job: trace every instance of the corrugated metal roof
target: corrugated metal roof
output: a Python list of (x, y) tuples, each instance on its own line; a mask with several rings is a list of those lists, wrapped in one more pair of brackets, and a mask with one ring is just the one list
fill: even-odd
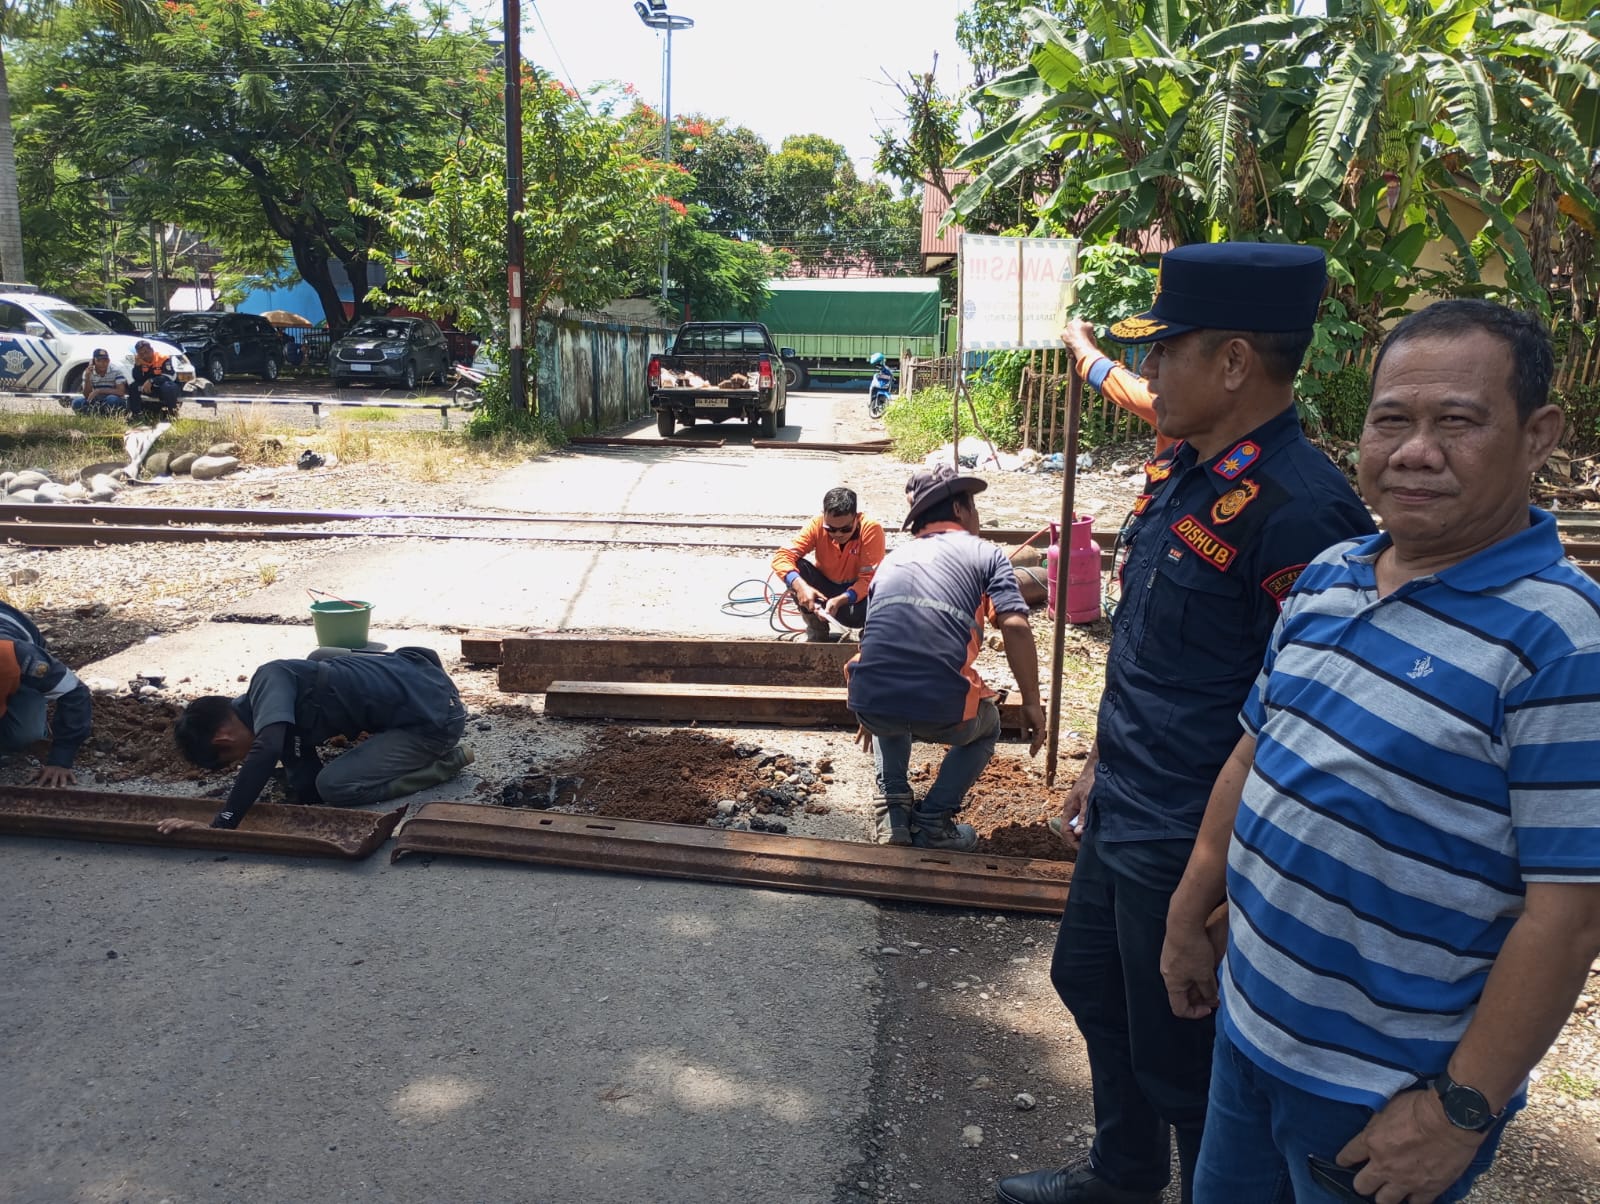
[(934, 185), (932, 180), (925, 181), (923, 198), (921, 248), (926, 267), (927, 256), (955, 256), (958, 251), (960, 234), (964, 231), (960, 225), (953, 223), (940, 232), (939, 226), (950, 206), (944, 191), (953, 192), (972, 177), (970, 171), (947, 169), (943, 172), (944, 192)]

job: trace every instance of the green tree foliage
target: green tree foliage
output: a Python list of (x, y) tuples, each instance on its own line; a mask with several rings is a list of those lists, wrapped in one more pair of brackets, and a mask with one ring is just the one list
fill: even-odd
[[(1582, 120), (1600, 68), (1594, 33), (1571, 13), (1457, 0), (1330, 0), (1325, 15), (1298, 14), (1287, 0), (1220, 4), (1191, 0), (1075, 0), (1062, 15), (1029, 7), (1019, 17), (1028, 38), (1027, 62), (994, 75), (983, 88), (996, 116), (956, 162), (978, 172), (956, 203), (958, 217), (970, 221), (996, 191), (1060, 162), (1060, 181), (1049, 195), (1033, 190), (1036, 229), (1128, 243), (1153, 229), (1175, 244), (1231, 238), (1296, 240), (1326, 247), (1344, 315), (1370, 342), (1388, 316), (1419, 290), (1489, 292), (1483, 269), (1501, 260), (1510, 298), (1543, 309), (1545, 287), (1517, 221), (1544, 179), (1560, 198), (1551, 208), (1591, 231), (1596, 204), (1590, 181), (1594, 140), (1584, 143)], [(1442, 275), (1417, 268), (1424, 246), (1439, 239), (1454, 249), (1451, 272)], [(984, 45), (1003, 55), (1008, 25), (989, 21)], [(1457, 221), (1462, 205), (1477, 211), (1480, 229)]]
[(364, 311), (367, 270), (383, 231), (377, 216), (358, 205), (382, 185), (418, 197), (443, 146), (496, 117), (471, 82), (491, 61), (492, 49), (479, 32), (452, 32), (444, 5), (421, 10), (370, 0), (167, 0), (158, 7), (159, 29), (137, 41), (107, 35), (80, 12), (61, 19), (58, 36), (23, 47), (33, 101), (25, 117), (44, 152), (125, 193), (130, 214), (178, 221), (226, 245), (236, 260), (267, 268), (287, 243), (300, 276), (316, 290), (335, 329), (345, 320), (330, 264), (336, 260), (356, 287), (356, 312)]
[[(556, 293), (573, 308), (595, 309), (628, 292), (659, 242), (664, 218), (673, 227), (686, 221), (686, 207), (672, 195), (684, 171), (640, 154), (629, 145), (619, 122), (600, 97), (587, 102), (561, 84), (530, 73), (523, 95), (525, 201), (521, 219), (525, 243), (524, 294), (526, 313), (536, 314)], [(400, 300), (429, 313), (455, 312), (461, 326), (488, 334), (502, 347), (506, 345), (506, 169), (503, 143), (470, 130), (459, 137), (420, 185), (373, 185), (373, 201), (353, 205), (359, 217), (378, 223), (388, 244), (404, 250), (387, 258), (391, 276), (378, 300)], [(481, 89), (482, 104), (499, 104), (490, 88)]]

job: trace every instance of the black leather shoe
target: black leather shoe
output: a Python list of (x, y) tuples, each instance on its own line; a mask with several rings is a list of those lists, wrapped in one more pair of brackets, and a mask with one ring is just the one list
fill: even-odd
[(1162, 1194), (1126, 1190), (1116, 1187), (1097, 1175), (1086, 1158), (1067, 1166), (1053, 1170), (1041, 1170), (1002, 1179), (997, 1188), (997, 1200), (1002, 1204), (1159, 1204)]

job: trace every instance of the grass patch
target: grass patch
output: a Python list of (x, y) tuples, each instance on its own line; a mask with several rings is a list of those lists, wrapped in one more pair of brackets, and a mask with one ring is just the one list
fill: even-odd
[[(894, 444), (894, 455), (904, 461), (917, 461), (952, 439), (955, 396), (951, 388), (934, 386), (891, 401), (883, 419)], [(993, 381), (971, 384), (969, 390), (982, 433), (991, 438), (999, 450), (1015, 451), (1021, 443), (1021, 410), (1012, 387)], [(972, 428), (972, 414), (964, 400), (961, 404), (961, 429), (964, 436), (978, 434)]]
[(1576, 1074), (1563, 1069), (1552, 1074), (1547, 1081), (1549, 1086), (1557, 1092), (1575, 1100), (1591, 1100), (1600, 1096), (1600, 1082), (1586, 1075)]
[(396, 414), (391, 410), (374, 407), (359, 407), (342, 411), (341, 416), (344, 420), (351, 422), (386, 423), (396, 421)]

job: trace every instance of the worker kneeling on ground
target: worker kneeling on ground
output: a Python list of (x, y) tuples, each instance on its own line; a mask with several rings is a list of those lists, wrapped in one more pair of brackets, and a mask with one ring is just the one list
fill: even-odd
[[(206, 696), (190, 703), (176, 725), (174, 736), (186, 760), (205, 768), (217, 768), (244, 761), (226, 802), (210, 827), (235, 829), (281, 762), (291, 802), (345, 806), (379, 803), (450, 780), (473, 759), (471, 750), (459, 743), (467, 714), (456, 689), (432, 649), (409, 647), (387, 654), (355, 654), (322, 660), (275, 660), (257, 669), (243, 697)], [(324, 766), (316, 747), (338, 735), (353, 740), (365, 731), (367, 738)], [(203, 826), (194, 821), (168, 818), (157, 825), (162, 834)]]
[[(998, 547), (977, 537), (979, 522), (974, 496), (987, 482), (942, 465), (914, 473), (906, 489), (910, 510), (904, 525), (917, 537), (887, 555), (870, 591), (860, 653), (847, 667), (850, 706), (860, 722), (862, 744), (873, 752), (876, 764), (875, 839), (880, 843), (969, 851), (977, 844), (973, 827), (952, 820), (992, 755), (1001, 725), (995, 695), (973, 668), (983, 644), (984, 615), (992, 614), (1002, 635), (1006, 657), (1022, 695), (1024, 724), (1035, 754), (1044, 741), (1045, 722), (1039, 697), (1037, 649), (1011, 562)], [(916, 739), (950, 746), (931, 788), (919, 803), (907, 780), (912, 745)]]
[(794, 595), (805, 619), (808, 642), (826, 642), (836, 639), (822, 614), (831, 615), (842, 627), (860, 629), (865, 620), (867, 594), (886, 549), (882, 525), (859, 514), (856, 494), (846, 487), (830, 489), (823, 499), (823, 513), (809, 521), (787, 546), (777, 551), (770, 564)]
[(18, 752), (53, 735), (47, 716), (47, 703), (56, 702), (53, 740), (45, 762), (30, 779), (31, 783), (54, 788), (77, 784), (71, 767), (78, 749), (90, 734), (92, 710), (89, 690), (68, 667), (51, 655), (38, 628), (24, 613), (0, 601), (0, 754)]

